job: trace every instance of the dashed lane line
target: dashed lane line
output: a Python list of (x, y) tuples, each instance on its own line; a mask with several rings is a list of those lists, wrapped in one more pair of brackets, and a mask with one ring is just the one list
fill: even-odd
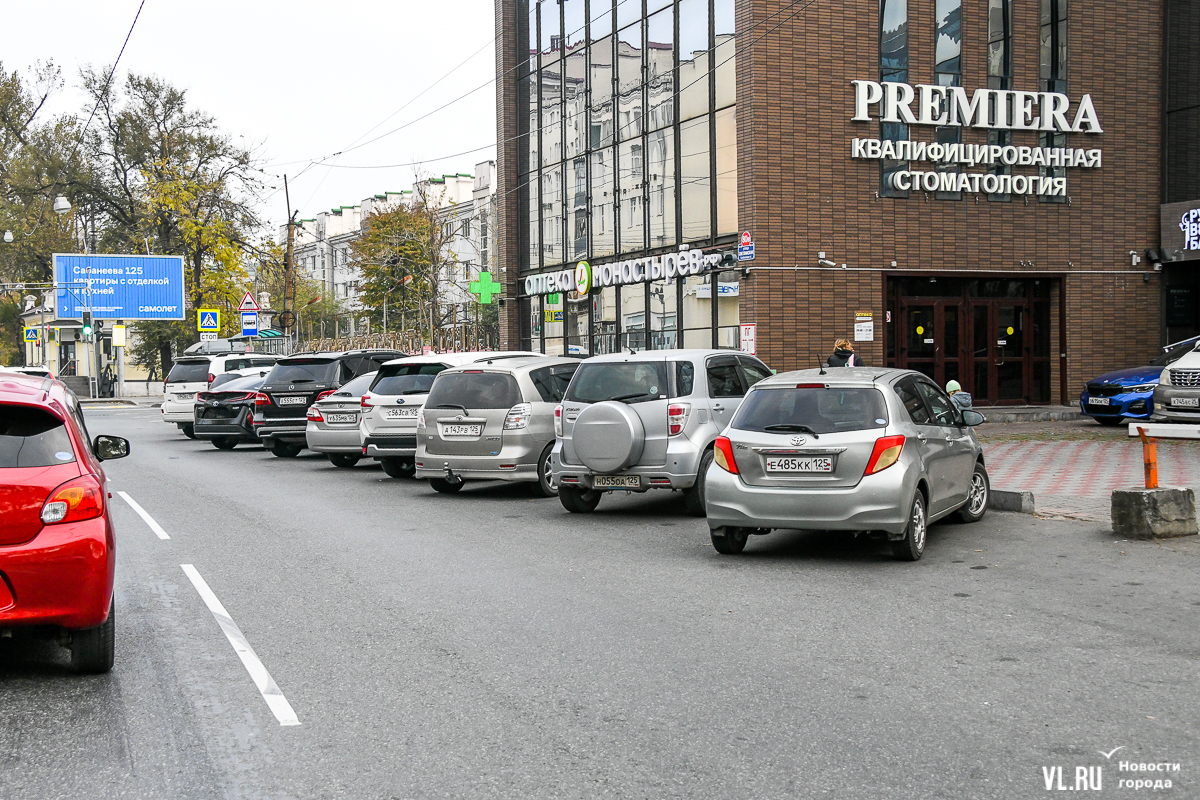
[(192, 564), (180, 564), (181, 568), (189, 578), (214, 617), (247, 670), (263, 698), (281, 726), (297, 726), (301, 724), (294, 710), (254, 651), (245, 636), (208, 585)]
[(117, 493), (145, 522), (158, 537), (163, 540), (167, 540), (171, 538), (162, 527), (134, 500), (125, 491), (118, 491)]

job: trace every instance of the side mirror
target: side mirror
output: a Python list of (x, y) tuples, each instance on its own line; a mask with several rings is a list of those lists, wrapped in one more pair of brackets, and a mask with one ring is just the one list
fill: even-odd
[(93, 442), (93, 452), (100, 461), (119, 459), (128, 456), (130, 452), (130, 444), (125, 438), (105, 435), (98, 435)]
[(962, 415), (963, 423), (967, 426), (973, 427), (984, 423), (988, 420), (980, 413), (973, 410), (963, 410)]

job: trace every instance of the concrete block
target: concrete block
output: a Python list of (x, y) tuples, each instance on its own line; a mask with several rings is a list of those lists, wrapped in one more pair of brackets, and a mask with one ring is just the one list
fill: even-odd
[(1031, 491), (1007, 491), (992, 489), (990, 493), (989, 508), (996, 510), (1030, 514), (1035, 514), (1034, 497)]
[(1111, 502), (1111, 515), (1114, 534), (1141, 539), (1194, 535), (1198, 533), (1194, 489), (1161, 487), (1157, 489), (1134, 488), (1113, 490)]

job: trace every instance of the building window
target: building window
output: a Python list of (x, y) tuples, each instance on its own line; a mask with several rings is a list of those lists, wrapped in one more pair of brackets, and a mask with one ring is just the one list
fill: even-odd
[[(935, 61), (935, 71), (936, 83), (941, 86), (953, 87), (962, 86), (962, 0), (936, 0)], [(961, 143), (963, 129), (959, 126), (943, 126), (937, 128), (935, 134), (937, 142), (944, 145)], [(938, 165), (938, 172), (961, 173), (961, 166), (956, 163), (943, 163)], [(936, 199), (949, 200), (959, 200), (962, 196), (961, 192), (946, 192), (940, 191), (935, 194)], [(946, 113), (949, 105), (947, 96), (943, 101), (941, 112)]]
[[(908, 19), (907, 0), (880, 0), (880, 60), (881, 82), (908, 83), (908, 50), (907, 25)], [(891, 183), (892, 174), (907, 169), (907, 162), (884, 159), (881, 163), (881, 197), (905, 198), (909, 193), (892, 188)], [(881, 139), (895, 141), (907, 140), (909, 134), (906, 124), (881, 122)]]
[[(1067, 92), (1067, 0), (1041, 0), (1040, 35), (1040, 78), (1043, 91), (1063, 93)], [(1039, 134), (1039, 146), (1044, 147), (1066, 147), (1066, 133), (1046, 131)], [(1041, 167), (1039, 171), (1043, 177), (1066, 178), (1066, 169), (1061, 167)], [(1038, 197), (1041, 202), (1066, 203), (1066, 195), (1044, 196)]]
[[(1012, 31), (1013, 27), (1012, 0), (988, 0), (988, 88), (996, 90), (1008, 90), (1012, 88)], [(1012, 144), (1012, 131), (992, 129), (988, 134), (989, 145), (1008, 146)], [(999, 163), (989, 169), (992, 174), (1001, 175), (1011, 174), (1011, 167)], [(990, 194), (988, 200), (1011, 201), (1011, 194)], [(997, 111), (995, 107), (996, 99), (992, 98), (988, 112), (994, 120)]]

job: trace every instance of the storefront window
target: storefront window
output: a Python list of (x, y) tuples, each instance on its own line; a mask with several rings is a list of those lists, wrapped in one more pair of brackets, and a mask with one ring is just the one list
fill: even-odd
[(586, 357), (591, 354), (590, 346), (589, 296), (571, 292), (566, 297), (565, 309), (566, 313), (565, 326), (567, 354), (571, 356)]
[(648, 285), (650, 296), (651, 332), (650, 349), (672, 349), (677, 347), (677, 294), (678, 284), (674, 279), (670, 281), (655, 281)]
[(519, 348), (526, 351), (540, 351), (540, 341), (536, 341), (533, 334), (534, 324), (532, 308), (539, 303), (539, 298), (521, 298), (518, 302)]
[[(880, 0), (880, 57), (881, 81), (908, 83), (907, 0)], [(885, 197), (902, 198), (907, 197), (908, 193), (891, 187), (891, 174), (907, 169), (907, 162), (884, 160), (881, 164), (881, 195)], [(900, 123), (881, 123), (881, 139), (897, 141), (905, 140), (909, 137), (907, 125)]]
[(593, 312), (593, 322), (595, 341), (595, 353), (599, 355), (616, 352), (618, 347), (617, 326), (617, 292), (616, 287), (606, 287), (592, 294)]
[(647, 170), (649, 217), (649, 247), (659, 247), (671, 245), (676, 243), (675, 174), (674, 131), (670, 128), (651, 133), (647, 137)]
[(713, 344), (712, 321), (710, 299), (711, 295), (706, 275), (688, 276), (683, 282), (683, 348), (711, 348)]
[(736, 349), (740, 348), (740, 297), (740, 271), (733, 270), (717, 273), (718, 303), (718, 347), (723, 348)]
[(560, 293), (545, 296), (543, 304), (543, 319), (545, 339), (545, 355), (560, 356), (567, 354), (564, 342), (564, 295)]
[(621, 325), (621, 349), (626, 350), (643, 351), (647, 346), (647, 331), (645, 307), (646, 284), (631, 284), (620, 287)]

